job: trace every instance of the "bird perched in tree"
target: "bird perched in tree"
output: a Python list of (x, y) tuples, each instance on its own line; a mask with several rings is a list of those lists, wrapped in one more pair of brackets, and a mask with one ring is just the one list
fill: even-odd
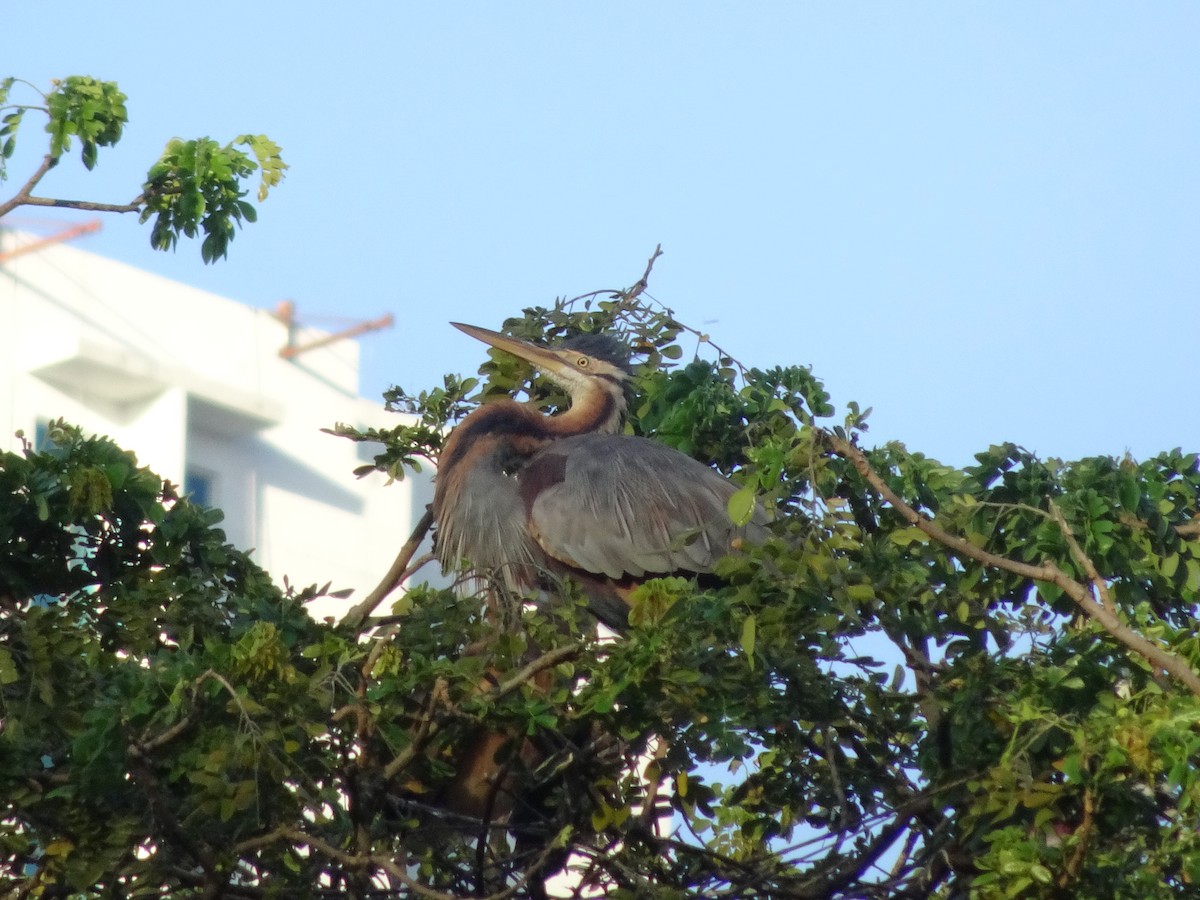
[(730, 520), (727, 504), (736, 487), (713, 469), (660, 442), (620, 433), (625, 410), (629, 350), (617, 340), (601, 335), (584, 335), (556, 348), (545, 348), (478, 327), (452, 323), (466, 334), (527, 361), (569, 393), (568, 410), (552, 417), (508, 398), (486, 404), (471, 413), (451, 432), (439, 460), (434, 505), (440, 559), (445, 569), (457, 568), (465, 560), (471, 572), (519, 595), (544, 586), (548, 577), (570, 577), (580, 584), (597, 619), (618, 630), (627, 627), (627, 597), (638, 584), (652, 577), (709, 573), (715, 561), (730, 552), (736, 538), (763, 539), (766, 516), (758, 507), (749, 523), (739, 527)]

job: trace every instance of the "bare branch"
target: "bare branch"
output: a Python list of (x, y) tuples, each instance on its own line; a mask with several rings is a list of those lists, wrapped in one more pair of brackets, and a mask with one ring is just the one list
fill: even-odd
[(380, 657), (389, 644), (391, 638), (398, 632), (398, 628), (394, 623), (379, 630), (372, 635), (373, 643), (367, 657), (360, 670), (364, 680), (370, 678)]
[(179, 821), (171, 804), (167, 803), (162, 792), (160, 781), (151, 766), (148, 757), (131, 747), (127, 753), (130, 766), (130, 773), (135, 783), (140, 785), (147, 798), (151, 809), (162, 824), (165, 833), (199, 864), (208, 878), (218, 869), (216, 858), (211, 849), (202, 843)]
[(655, 262), (662, 254), (661, 244), (658, 244), (653, 254), (650, 256), (643, 274), (635, 283), (622, 293), (622, 299), (628, 302), (635, 300), (645, 291), (648, 286), (648, 280)]

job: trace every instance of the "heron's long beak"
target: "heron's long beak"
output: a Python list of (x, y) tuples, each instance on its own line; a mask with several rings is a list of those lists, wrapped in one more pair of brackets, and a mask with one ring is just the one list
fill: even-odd
[(559, 357), (558, 352), (498, 333), (494, 331), (475, 326), (453, 322), (453, 326), (470, 336), (491, 346), (509, 353), (534, 365), (544, 373), (550, 375), (557, 374), (567, 368), (567, 364)]

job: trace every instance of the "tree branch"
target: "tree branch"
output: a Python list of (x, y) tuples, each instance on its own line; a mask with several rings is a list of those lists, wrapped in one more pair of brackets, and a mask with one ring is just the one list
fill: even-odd
[(489, 692), (494, 699), (500, 699), (531, 680), (539, 673), (577, 655), (581, 651), (583, 645), (579, 643), (573, 643), (548, 651), (541, 656), (522, 667), (518, 672), (498, 685)]
[(378, 585), (367, 596), (364, 600), (352, 608), (343, 618), (341, 624), (350, 626), (354, 631), (360, 630), (367, 619), (383, 600), (410, 574), (408, 567), (411, 560), (432, 525), (433, 519), (432, 509), (427, 509), (400, 550), (388, 571)]
[(1091, 789), (1085, 789), (1083, 797), (1083, 811), (1081, 823), (1074, 833), (1077, 843), (1058, 882), (1058, 886), (1063, 889), (1067, 888), (1077, 877), (1088, 850), (1093, 829), (1095, 808), (1095, 798)]
[(857, 882), (894, 843), (901, 833), (908, 828), (915, 812), (900, 810), (892, 821), (882, 829), (853, 855), (846, 858), (816, 877), (806, 879), (802, 884), (803, 896), (812, 897), (830, 897)]
[(47, 153), (40, 165), (14, 196), (0, 205), (0, 219), (14, 209), (26, 203), (31, 195), (32, 191), (41, 180), (57, 163), (57, 159)]
[[(121, 213), (138, 212), (144, 204), (146, 195), (140, 194), (132, 201), (125, 204), (118, 204), (28, 196), (14, 205), (63, 208), (87, 211)], [(11, 210), (7, 203), (0, 207), (0, 216)]]
[(128, 213), (140, 211), (148, 198), (145, 193), (141, 193), (128, 203), (118, 204), (79, 200), (71, 200), (33, 196), (32, 190), (58, 161), (47, 154), (39, 167), (13, 197), (0, 204), (0, 219), (20, 206), (63, 208), (94, 212)]
[(1116, 614), (1116, 607), (1108, 590), (1107, 584), (1099, 574), (1091, 558), (1086, 555), (1072, 532), (1059, 507), (1052, 500), (1049, 504), (1051, 517), (1059, 527), (1066, 541), (1072, 557), (1083, 570), (1093, 585), (1105, 608), (1111, 613)]
[(179, 193), (179, 189), (169, 188), (157, 188), (149, 193), (145, 192), (140, 193), (127, 203), (111, 203), (32, 196), (32, 191), (50, 169), (57, 165), (57, 160), (47, 154), (39, 167), (13, 197), (0, 204), (0, 219), (20, 206), (28, 206), (72, 209), (93, 212), (124, 213), (140, 212), (151, 195), (158, 196)]
[(1176, 677), (1196, 696), (1200, 696), (1200, 678), (1184, 660), (1139, 635), (1119, 620), (1114, 612), (1099, 604), (1084, 585), (1073, 579), (1051, 561), (1033, 565), (990, 553), (955, 535), (950, 534), (899, 497), (873, 468), (863, 452), (848, 440), (830, 431), (818, 430), (818, 435), (839, 455), (847, 459), (884, 500), (888, 503), (909, 523), (952, 551), (986, 566), (1057, 586), (1075, 602), (1087, 616), (1094, 619), (1117, 640), (1152, 664)]

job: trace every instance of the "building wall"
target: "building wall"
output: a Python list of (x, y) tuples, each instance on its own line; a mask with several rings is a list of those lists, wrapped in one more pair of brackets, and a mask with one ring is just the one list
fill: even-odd
[[(355, 589), (355, 598), (314, 604), (314, 616), (336, 615), (371, 589), (385, 571), (433, 492), (427, 474), (388, 486), (380, 474), (357, 480), (351, 471), (363, 462), (359, 445), (321, 432), (335, 423), (386, 426), (397, 423), (379, 401), (358, 397), (358, 345), (345, 339), (285, 361), (278, 352), (289, 340), (287, 326), (270, 314), (61, 243), (5, 260), (3, 254), (34, 239), (27, 235), (0, 231), (0, 448), (16, 449), (18, 429), (32, 440), (40, 422), (61, 417), (91, 433), (107, 435), (136, 453), (140, 462), (177, 484), (206, 492), (227, 517), (223, 526), (231, 543), (248, 550), (278, 579), (299, 587), (314, 583)], [(293, 337), (301, 345), (324, 334), (306, 328)]]

